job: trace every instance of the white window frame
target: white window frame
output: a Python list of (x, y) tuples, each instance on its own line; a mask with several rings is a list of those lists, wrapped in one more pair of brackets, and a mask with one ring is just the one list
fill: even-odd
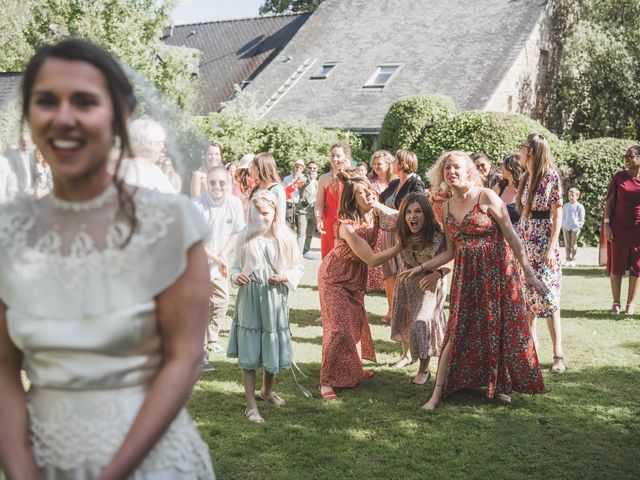
[[(402, 64), (398, 63), (387, 63), (385, 64), (381, 64), (377, 66), (374, 72), (363, 86), (362, 88), (371, 89), (381, 89), (385, 88), (389, 84), (402, 68)], [(395, 69), (384, 83), (373, 83), (376, 79), (382, 72), (383, 68), (395, 68)]]

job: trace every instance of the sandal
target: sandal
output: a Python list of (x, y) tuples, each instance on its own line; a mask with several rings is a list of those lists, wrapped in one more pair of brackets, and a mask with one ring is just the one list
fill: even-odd
[[(434, 411), (438, 407), (442, 400), (442, 393), (439, 398), (437, 400), (433, 401), (432, 402), (433, 396), (432, 394), (432, 396), (425, 404), (421, 406), (421, 409), (428, 411)], [(440, 384), (436, 384), (434, 388), (435, 391), (435, 387), (444, 387), (444, 383)]]
[(628, 315), (634, 315), (635, 313), (636, 305), (634, 304), (628, 303), (626, 306), (625, 314)]
[(412, 360), (406, 357), (402, 357), (401, 359), (397, 361), (394, 365), (394, 368), (404, 368), (412, 363), (413, 363)]
[(248, 407), (244, 410), (244, 414), (245, 418), (251, 422), (257, 423), (259, 424), (266, 423), (264, 419), (260, 414), (257, 408), (252, 409), (248, 409)]
[(611, 313), (617, 315), (621, 313), (621, 304), (616, 302), (615, 301), (612, 305), (610, 312)]
[(425, 374), (425, 372), (419, 372), (416, 376), (412, 381), (413, 384), (418, 385), (426, 385), (430, 379), (431, 378), (431, 374), (429, 370), (428, 372), (427, 370), (425, 380), (422, 382), (417, 382), (416, 379), (420, 374)]
[(381, 319), (381, 323), (386, 324), (390, 324), (391, 320), (391, 315), (387, 314)]
[(338, 398), (334, 390), (324, 392), (324, 394), (321, 390), (321, 387), (318, 387), (318, 393), (326, 400), (338, 400)]
[(502, 393), (498, 393), (495, 398), (500, 404), (507, 405), (511, 405), (512, 401), (511, 395), (506, 394)]
[(549, 369), (552, 374), (561, 374), (565, 372), (566, 371), (566, 367), (563, 360), (563, 357), (559, 356), (554, 356), (553, 358), (554, 362), (553, 366)]
[(268, 396), (264, 397), (261, 391), (256, 397), (257, 398), (271, 403), (275, 405), (276, 406), (280, 407), (286, 404), (286, 401), (281, 397), (274, 391), (272, 391)]

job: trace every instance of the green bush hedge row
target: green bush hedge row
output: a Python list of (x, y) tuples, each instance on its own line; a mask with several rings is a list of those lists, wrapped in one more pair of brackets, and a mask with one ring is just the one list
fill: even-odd
[(290, 173), (294, 162), (299, 159), (306, 162), (313, 160), (318, 162), (321, 170), (328, 166), (329, 146), (337, 140), (347, 140), (351, 146), (354, 159), (368, 158), (369, 152), (364, 138), (349, 132), (335, 129), (325, 129), (305, 122), (288, 122), (269, 120), (253, 120), (244, 115), (213, 114), (196, 120), (207, 137), (222, 142), (225, 148), (225, 162), (237, 160), (247, 153), (270, 152), (276, 160), (279, 172), (283, 176)]
[(384, 120), (378, 140), (378, 146), (393, 151), (400, 148), (407, 148), (416, 152), (420, 161), (420, 172), (424, 172), (444, 152), (451, 150), (461, 150), (474, 153), (486, 153), (497, 165), (506, 154), (517, 152), (522, 142), (529, 133), (536, 131), (544, 135), (549, 141), (558, 168), (562, 177), (565, 191), (574, 186), (582, 192), (581, 200), (587, 212), (582, 238), (583, 244), (592, 245), (597, 244), (602, 209), (607, 186), (613, 173), (623, 168), (622, 157), (626, 149), (637, 142), (628, 140), (605, 138), (589, 140), (572, 143), (560, 139), (537, 122), (521, 115), (489, 112), (461, 111), (456, 108), (451, 100), (445, 97), (428, 95), (402, 98), (393, 104)]

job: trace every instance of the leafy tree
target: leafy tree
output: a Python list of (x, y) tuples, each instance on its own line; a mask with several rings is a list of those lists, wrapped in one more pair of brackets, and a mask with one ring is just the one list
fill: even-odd
[(4, 0), (2, 10), (2, 14), (0, 14), (0, 71), (5, 72), (17, 72), (21, 71), (25, 60), (32, 54), (33, 50), (23, 35), (20, 34), (26, 26), (30, 16), (32, 0)]
[(640, 120), (637, 113), (640, 107), (640, 20), (640, 0), (559, 0), (555, 6), (554, 27), (558, 61), (555, 83), (555, 106), (556, 114), (554, 128), (570, 138), (588, 138), (602, 136), (613, 136), (625, 138), (640, 138)]
[(312, 12), (319, 4), (323, 0), (264, 0), (264, 4), (260, 7), (259, 12), (262, 15), (270, 13), (301, 12)]
[[(15, 7), (3, 12), (1, 25), (23, 25), (17, 31), (23, 33), (11, 36), (11, 41), (4, 41), (8, 36), (2, 27), (0, 34), (3, 41), (0, 45), (0, 57), (4, 67), (12, 66), (15, 71), (23, 69), (29, 57), (39, 46), (71, 36), (85, 38), (103, 46), (117, 57), (125, 61), (147, 79), (163, 90), (165, 94), (183, 108), (189, 107), (194, 91), (189, 59), (195, 52), (168, 47), (161, 42), (163, 27), (169, 23), (169, 13), (175, 5), (175, 0), (104, 0), (99, 2), (92, 0), (20, 0), (9, 0), (10, 7), (15, 2)], [(19, 37), (15, 43), (12, 36)]]

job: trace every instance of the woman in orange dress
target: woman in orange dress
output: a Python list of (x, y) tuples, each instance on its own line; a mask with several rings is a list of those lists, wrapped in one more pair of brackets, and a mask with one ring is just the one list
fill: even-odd
[(350, 164), (351, 158), (351, 149), (349, 145), (346, 141), (339, 141), (331, 146), (330, 153), (331, 171), (320, 176), (318, 180), (318, 188), (315, 206), (315, 214), (317, 225), (317, 229), (321, 236), (321, 253), (323, 260), (334, 247), (335, 238), (334, 229), (334, 225), (337, 221), (338, 217), (338, 209), (342, 188), (342, 183), (336, 179), (336, 175), (346, 166)]
[(318, 284), (323, 321), (322, 363), (320, 375), (320, 394), (327, 400), (337, 400), (334, 388), (353, 388), (363, 379), (373, 374), (362, 369), (362, 359), (377, 361), (364, 306), (364, 297), (368, 266), (375, 266), (399, 254), (403, 247), (400, 243), (382, 252), (374, 253), (373, 248), (377, 239), (380, 220), (373, 209), (381, 213), (386, 229), (393, 228), (396, 211), (379, 203), (369, 181), (364, 177), (356, 175), (351, 177), (344, 171), (338, 173), (338, 177), (344, 184), (339, 211), (339, 220), (335, 226), (336, 236), (335, 246), (323, 260), (318, 273)]

